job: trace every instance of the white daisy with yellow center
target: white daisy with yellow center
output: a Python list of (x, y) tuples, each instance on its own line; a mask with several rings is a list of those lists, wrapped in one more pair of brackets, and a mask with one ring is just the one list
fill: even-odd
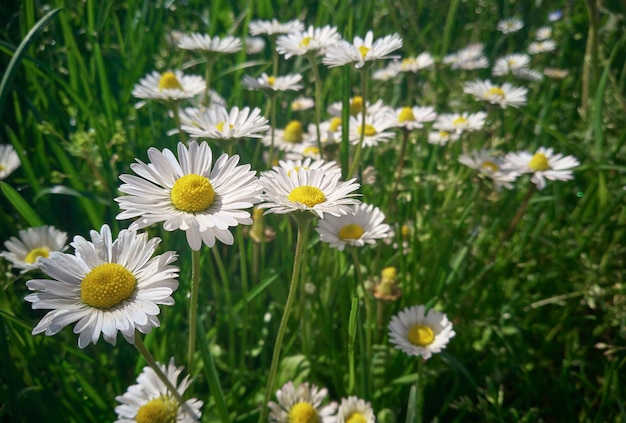
[(420, 129), (424, 127), (424, 123), (432, 121), (438, 117), (434, 107), (428, 106), (414, 106), (410, 107), (406, 107), (402, 107), (395, 110), (396, 122), (395, 126), (404, 128), (410, 130)]
[(241, 83), (248, 89), (253, 90), (262, 90), (271, 92), (282, 91), (298, 91), (304, 86), (300, 83), (302, 79), (302, 74), (293, 74), (282, 76), (269, 76), (265, 73), (263, 73), (259, 78), (255, 78), (245, 75)]
[(494, 156), (489, 150), (475, 150), (467, 154), (461, 154), (459, 157), (459, 162), (477, 171), (479, 176), (488, 178), (493, 181), (495, 189), (498, 190), (502, 187), (509, 189), (513, 188), (513, 183), (519, 175), (519, 172), (503, 169), (503, 162), (501, 158)]
[(263, 34), (266, 35), (271, 35), (286, 34), (303, 31), (304, 29), (304, 24), (298, 20), (293, 20), (285, 22), (280, 22), (275, 18), (271, 20), (254, 20), (249, 23), (249, 28), (250, 34), (254, 36)]
[(349, 129), (349, 139), (352, 144), (358, 144), (363, 135), (363, 147), (372, 147), (377, 145), (382, 142), (386, 142), (395, 137), (395, 133), (387, 130), (397, 126), (397, 120), (393, 113), (387, 112), (371, 113), (368, 112), (363, 123), (362, 114), (357, 115), (350, 118)]
[(199, 250), (203, 243), (210, 247), (214, 246), (217, 239), (228, 245), (233, 245), (234, 239), (229, 229), (241, 224), (250, 225), (252, 221), (249, 209), (258, 201), (262, 189), (255, 172), (250, 170), (250, 165), (238, 165), (239, 156), (222, 154), (213, 165), (212, 152), (206, 141), (198, 144), (195, 140), (190, 142), (188, 148), (182, 143), (178, 143), (178, 160), (168, 148), (161, 151), (155, 148), (149, 148), (148, 153), (151, 163), (147, 164), (137, 159), (137, 163), (131, 164), (131, 169), (139, 176), (124, 174), (119, 177), (124, 182), (118, 190), (127, 195), (116, 198), (122, 212), (116, 216), (118, 220), (139, 218), (129, 227), (133, 229), (140, 229), (162, 221), (164, 229), (168, 231), (180, 230), (185, 231), (188, 243), (193, 250)]
[[(137, 384), (130, 386), (124, 394), (116, 397), (116, 401), (120, 403), (115, 409), (117, 420), (113, 423), (191, 423), (200, 421), (203, 402), (194, 398), (187, 400), (184, 404), (180, 404), (168, 389), (166, 385), (159, 379), (155, 371), (147, 365), (137, 379)], [(184, 367), (176, 367), (173, 357), (166, 368), (163, 364), (157, 363), (169, 381), (176, 389), (181, 397), (191, 384), (189, 375), (185, 376), (179, 384), (178, 380)]]
[(451, 338), (455, 336), (452, 325), (445, 314), (432, 309), (426, 312), (424, 304), (416, 306), (407, 307), (392, 318), (388, 326), (389, 332), (389, 341), (398, 349), (411, 356), (421, 356), (425, 359), (429, 359), (433, 353), (439, 353), (445, 348)]
[(509, 18), (501, 20), (497, 23), (497, 29), (504, 34), (513, 33), (518, 31), (522, 29), (524, 25), (523, 21), (517, 18)]
[(557, 49), (556, 42), (550, 39), (539, 41), (530, 43), (527, 50), (529, 54), (533, 55), (541, 53), (551, 52)]
[(84, 349), (90, 342), (96, 344), (101, 334), (106, 342), (115, 346), (118, 330), (130, 344), (134, 343), (136, 331), (147, 333), (160, 324), (157, 316), (160, 312), (158, 305), (173, 305), (174, 301), (171, 295), (178, 287), (178, 268), (171, 265), (177, 258), (176, 253), (170, 251), (152, 258), (161, 239), (157, 238), (148, 239), (147, 233), (139, 234), (132, 230), (122, 230), (117, 239), (113, 241), (109, 225), (103, 225), (100, 232), (91, 230), (91, 242), (80, 236), (76, 236), (71, 244), (75, 251), (73, 255), (53, 251), (48, 258), (40, 259), (40, 269), (53, 279), (34, 279), (25, 283), (29, 290), (36, 292), (25, 297), (26, 301), (31, 302), (33, 309), (51, 309), (31, 332), (35, 335), (43, 332), (50, 337), (68, 325), (77, 321), (73, 331), (79, 335), (78, 346)]
[(259, 179), (265, 190), (263, 201), (258, 207), (262, 209), (267, 209), (266, 213), (283, 214), (297, 212), (310, 212), (323, 219), (328, 214), (335, 216), (345, 215), (351, 211), (351, 207), (359, 203), (356, 198), (359, 185), (354, 178), (348, 181), (341, 181), (339, 173), (328, 173), (323, 169), (300, 169), (296, 171), (288, 171), (280, 167), (264, 173)]
[(17, 153), (12, 145), (8, 144), (4, 145), (0, 145), (0, 181), (6, 178), (15, 170), (22, 164)]
[(320, 236), (320, 240), (341, 251), (347, 246), (352, 246), (361, 247), (367, 244), (373, 244), (378, 240), (388, 238), (393, 236), (393, 232), (390, 226), (384, 223), (385, 216), (381, 210), (373, 205), (362, 203), (353, 207), (352, 212), (342, 216), (327, 216), (323, 219), (319, 220), (316, 230)]
[(434, 59), (432, 55), (428, 52), (424, 52), (414, 57), (406, 57), (402, 59), (399, 63), (398, 67), (398, 71), (403, 72), (411, 72), (415, 73), (420, 70), (433, 67), (434, 63)]
[(311, 54), (316, 56), (323, 55), (327, 49), (337, 43), (342, 38), (335, 27), (327, 25), (323, 27), (317, 27), (309, 26), (306, 31), (278, 36), (276, 43), (277, 53), (285, 55), (285, 60), (295, 56), (301, 56)]
[(434, 129), (460, 135), (465, 132), (471, 132), (481, 130), (485, 123), (488, 113), (480, 111), (481, 112), (471, 113), (467, 112), (443, 114), (439, 116), (433, 126)]
[(334, 423), (336, 419), (334, 415), (338, 405), (334, 402), (324, 405), (322, 405), (327, 395), (327, 389), (324, 388), (320, 389), (315, 385), (306, 382), (299, 385), (296, 389), (292, 381), (286, 383), (283, 387), (276, 392), (276, 396), (277, 402), (271, 402), (267, 405), (270, 408), (269, 421), (273, 423)]
[(517, 53), (504, 56), (497, 59), (492, 70), (492, 75), (497, 76), (501, 76), (511, 74), (515, 75), (520, 72), (523, 72), (528, 69), (530, 62), (530, 56), (526, 54)]
[(581, 164), (574, 156), (565, 156), (562, 154), (554, 154), (553, 148), (540, 147), (534, 154), (526, 151), (509, 153), (503, 157), (503, 168), (520, 173), (532, 173), (531, 181), (536, 185), (539, 190), (545, 189), (546, 184), (546, 179), (564, 181), (573, 179), (573, 169)]
[(247, 107), (240, 109), (234, 106), (229, 112), (224, 106), (216, 105), (216, 106), (204, 109), (196, 109), (195, 113), (185, 115), (185, 123), (181, 124), (181, 129), (194, 138), (204, 138), (213, 139), (234, 140), (244, 138), (262, 138), (270, 127), (266, 118), (262, 116), (259, 107), (252, 110)]
[(204, 92), (206, 87), (206, 83), (202, 77), (194, 75), (184, 75), (180, 70), (161, 73), (155, 71), (147, 75), (136, 84), (132, 92), (132, 96), (143, 99), (151, 99), (163, 101), (178, 101), (192, 98)]
[(428, 143), (442, 146), (447, 144), (456, 142), (460, 139), (460, 135), (454, 131), (454, 132), (443, 130), (436, 131), (431, 131), (428, 136)]
[(454, 53), (448, 55), (443, 58), (443, 63), (450, 65), (452, 69), (456, 69), (471, 70), (487, 68), (489, 66), (489, 62), (487, 58), (484, 54), (484, 44), (480, 43), (473, 43)]
[(48, 258), (53, 251), (63, 251), (67, 248), (66, 243), (68, 237), (66, 233), (59, 230), (52, 226), (45, 226), (37, 227), (20, 230), (17, 237), (12, 237), (3, 244), (7, 250), (1, 253), (0, 255), (12, 263), (13, 268), (17, 269), (21, 269), (21, 273), (38, 268), (42, 258)]
[(364, 38), (356, 36), (352, 43), (342, 39), (332, 46), (328, 48), (322, 62), (326, 65), (330, 67), (342, 66), (348, 64), (354, 64), (357, 69), (363, 68), (367, 62), (372, 62), (378, 60), (400, 58), (389, 54), (402, 47), (402, 38), (397, 34), (388, 35), (374, 41), (373, 32), (369, 30)]
[(355, 396), (351, 396), (347, 398), (342, 398), (341, 403), (338, 408), (336, 423), (375, 423), (376, 420), (374, 412), (370, 403)]
[(185, 50), (199, 51), (216, 54), (231, 54), (242, 50), (243, 45), (240, 39), (232, 36), (218, 37), (200, 33), (184, 34), (178, 41), (178, 48)]
[(523, 87), (517, 87), (507, 83), (500, 85), (495, 85), (489, 80), (477, 80), (465, 83), (463, 91), (464, 93), (472, 95), (476, 100), (485, 101), (489, 103), (498, 105), (502, 108), (506, 108), (509, 106), (516, 108), (520, 106), (526, 105), (528, 89)]
[(301, 170), (305, 170), (320, 169), (329, 174), (336, 174), (341, 175), (341, 169), (337, 163), (333, 161), (327, 161), (319, 159), (314, 160), (314, 159), (308, 157), (303, 159), (289, 160), (279, 160), (278, 165), (274, 167), (275, 172), (280, 168), (284, 169), (289, 176), (293, 172), (297, 172)]

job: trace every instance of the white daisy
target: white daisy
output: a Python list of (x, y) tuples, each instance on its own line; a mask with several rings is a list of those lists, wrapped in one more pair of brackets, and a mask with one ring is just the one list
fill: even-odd
[(303, 111), (308, 110), (314, 107), (315, 103), (313, 99), (309, 97), (299, 97), (297, 98), (291, 102), (291, 110), (294, 111)]
[(247, 37), (245, 41), (245, 45), (246, 53), (250, 55), (260, 53), (265, 47), (265, 40), (260, 37)]
[(39, 268), (40, 259), (49, 257), (51, 252), (56, 251), (63, 251), (67, 248), (66, 243), (68, 237), (66, 233), (57, 229), (52, 226), (42, 226), (20, 230), (17, 237), (12, 237), (3, 244), (8, 251), (3, 251), (0, 255), (12, 263), (13, 268), (22, 269), (21, 273)]
[(370, 204), (361, 203), (355, 206), (349, 214), (341, 216), (327, 216), (323, 219), (319, 220), (316, 230), (319, 233), (321, 241), (329, 243), (331, 247), (336, 248), (340, 251), (344, 250), (346, 246), (352, 246), (361, 247), (367, 244), (374, 244), (376, 240), (388, 238), (393, 235), (392, 227), (382, 222), (385, 220), (385, 216), (380, 209)]
[(556, 50), (556, 43), (550, 39), (539, 41), (530, 43), (528, 47), (528, 53), (532, 55), (542, 53), (550, 52)]
[(528, 69), (522, 69), (516, 70), (513, 74), (515, 77), (526, 80), (530, 81), (535, 82), (541, 81), (543, 78), (543, 74), (540, 72), (532, 69), (526, 68)]
[(351, 206), (358, 204), (359, 200), (353, 197), (358, 195), (355, 191), (360, 187), (355, 178), (345, 182), (340, 181), (340, 173), (328, 173), (322, 169), (300, 170), (296, 172), (288, 172), (282, 168), (276, 168), (261, 175), (260, 182), (265, 190), (263, 201), (257, 208), (267, 209), (266, 213), (284, 214), (301, 211), (311, 212), (324, 219), (325, 213), (335, 216), (345, 215), (351, 211)]
[[(306, 142), (309, 138), (309, 134), (305, 132), (300, 121), (296, 120), (291, 120), (285, 127), (284, 129), (275, 129), (274, 134), (273, 143), (274, 147), (282, 151), (292, 151), (296, 146)], [(263, 144), (269, 147), (272, 145), (272, 137), (271, 133), (267, 133), (262, 140)]]
[(13, 146), (9, 144), (0, 145), (0, 180), (7, 178), (12, 172), (18, 168), (21, 164), (19, 157)]
[(151, 99), (165, 101), (174, 101), (188, 99), (192, 98), (205, 91), (206, 84), (202, 77), (193, 75), (184, 75), (181, 71), (177, 70), (173, 72), (169, 71), (162, 74), (155, 71), (141, 79), (135, 86), (131, 94), (135, 97), (143, 99)]
[(33, 303), (32, 309), (51, 309), (33, 330), (33, 336), (43, 332), (50, 337), (68, 325), (77, 321), (73, 331), (79, 335), (78, 344), (81, 349), (91, 343), (96, 344), (101, 334), (106, 342), (116, 345), (118, 330), (129, 343), (134, 343), (136, 329), (142, 333), (149, 333), (153, 327), (158, 327), (159, 304), (173, 305), (174, 301), (171, 295), (178, 287), (178, 268), (171, 265), (177, 258), (176, 253), (170, 251), (158, 256), (151, 258), (160, 242), (159, 238), (148, 239), (147, 233), (139, 234), (132, 230), (122, 230), (113, 242), (110, 228), (104, 224), (99, 232), (91, 230), (91, 242), (80, 236), (76, 236), (71, 244), (75, 251), (74, 255), (52, 251), (49, 258), (40, 259), (40, 269), (53, 279), (34, 279), (25, 283), (29, 290), (38, 292), (26, 296), (24, 300)]
[(326, 161), (320, 159), (316, 160), (306, 157), (308, 158), (293, 160), (279, 160), (278, 165), (274, 167), (274, 170), (281, 168), (285, 170), (290, 177), (292, 172), (297, 172), (301, 170), (321, 169), (328, 174), (337, 174), (341, 175), (341, 169), (337, 163), (333, 161)]
[(304, 142), (293, 145), (291, 150), (286, 153), (285, 158), (292, 160), (296, 160), (300, 159), (309, 158), (316, 160), (320, 160), (321, 158), (320, 150), (315, 139), (311, 138)]
[(504, 163), (502, 167), (514, 171), (521, 173), (532, 173), (531, 181), (536, 185), (539, 190), (544, 189), (546, 185), (545, 179), (562, 181), (574, 179), (572, 169), (580, 165), (580, 163), (574, 156), (563, 156), (561, 153), (555, 155), (552, 148), (541, 147), (533, 154), (526, 151), (512, 153), (508, 153), (503, 159)]
[(419, 305), (405, 308), (392, 318), (388, 326), (389, 332), (389, 340), (398, 349), (411, 356), (421, 355), (424, 359), (429, 359), (433, 353), (441, 352), (446, 346), (450, 339), (455, 336), (452, 325), (445, 314), (431, 309), (426, 314), (424, 305)]
[(443, 63), (451, 65), (451, 69), (459, 69), (470, 70), (486, 68), (489, 66), (488, 60), (484, 54), (484, 44), (480, 43), (473, 43), (460, 50), (444, 57)]
[(285, 55), (285, 60), (295, 56), (302, 56), (310, 53), (318, 56), (324, 54), (329, 47), (337, 43), (341, 38), (336, 28), (326, 25), (327, 26), (316, 28), (310, 25), (306, 31), (278, 36), (276, 43), (277, 53)]
[(222, 139), (226, 139), (230, 140), (242, 138), (262, 138), (264, 134), (270, 127), (266, 118), (262, 116), (260, 109), (256, 108), (251, 112), (247, 106), (240, 110), (237, 106), (233, 108), (229, 111), (220, 105), (205, 109), (196, 109), (196, 113), (191, 115), (187, 114), (185, 120), (185, 124), (181, 125), (182, 130), (186, 132), (192, 137), (199, 138)]
[(541, 41), (549, 39), (552, 37), (552, 28), (548, 26), (538, 28), (535, 34), (535, 38), (537, 41)]
[(193, 33), (188, 35), (183, 35), (178, 42), (178, 48), (186, 50), (202, 51), (208, 53), (231, 54), (240, 51), (242, 48), (242, 43), (239, 38), (231, 36), (226, 36), (222, 38), (218, 37), (212, 37), (206, 34), (197, 33)]
[[(129, 386), (124, 394), (115, 398), (120, 404), (115, 409), (118, 418), (114, 423), (159, 422), (193, 423), (200, 420), (203, 402), (194, 398), (186, 400), (184, 404), (180, 404), (150, 366), (146, 366), (138, 377), (136, 385)], [(178, 382), (179, 377), (183, 371), (183, 367), (176, 367), (172, 357), (167, 368), (158, 362), (158, 365), (181, 397), (192, 383), (188, 375)]]
[(514, 171), (503, 169), (503, 162), (501, 158), (494, 156), (489, 150), (475, 150), (468, 154), (461, 154), (459, 157), (459, 162), (477, 171), (480, 175), (488, 178), (492, 180), (497, 191), (502, 187), (509, 189), (513, 188), (513, 183), (520, 174)]
[(352, 44), (342, 39), (334, 45), (329, 47), (322, 61), (326, 65), (330, 67), (342, 66), (347, 64), (354, 63), (356, 68), (360, 69), (368, 62), (377, 60), (398, 58), (400, 56), (391, 56), (390, 53), (402, 47), (402, 38), (397, 34), (387, 35), (374, 41), (372, 31), (368, 31), (364, 39), (360, 37), (355, 37)]
[(517, 18), (510, 18), (499, 21), (497, 25), (497, 29), (504, 34), (513, 33), (518, 31), (522, 29), (524, 25), (523, 21)]
[(448, 143), (452, 143), (457, 141), (460, 139), (460, 135), (455, 132), (451, 132), (443, 130), (433, 131), (429, 133), (428, 138), (428, 143), (433, 144), (440, 145), (442, 146)]
[(337, 418), (336, 423), (375, 423), (376, 420), (374, 412), (370, 403), (355, 396), (351, 396), (347, 398), (343, 398), (337, 412)]
[(299, 83), (302, 79), (302, 75), (296, 74), (275, 77), (273, 76), (269, 76), (264, 72), (259, 78), (255, 78), (245, 75), (241, 83), (247, 88), (253, 90), (266, 90), (271, 92), (274, 91), (285, 91), (290, 90), (295, 91), (300, 90), (303, 86)]
[(428, 52), (424, 52), (414, 57), (410, 57), (404, 58), (399, 62), (398, 67), (398, 71), (403, 72), (411, 72), (415, 73), (422, 69), (431, 68), (434, 64), (434, 59), (432, 55)]
[(272, 21), (262, 20), (254, 20), (249, 23), (249, 28), (250, 34), (254, 36), (263, 34), (271, 36), (281, 34), (285, 34), (302, 31), (304, 30), (304, 25), (301, 21), (293, 20), (282, 23), (275, 19), (270, 20)]
[(417, 106), (412, 107), (403, 107), (395, 110), (396, 120), (395, 126), (406, 128), (408, 130), (420, 129), (424, 127), (424, 123), (432, 121), (438, 117), (434, 107), (428, 106), (423, 107)]
[(270, 408), (269, 421), (275, 423), (335, 423), (335, 412), (338, 406), (334, 401), (326, 405), (322, 405), (328, 393), (326, 388), (319, 389), (316, 385), (305, 383), (300, 384), (296, 390), (292, 381), (286, 383), (283, 387), (276, 392), (276, 396), (277, 402), (271, 402), (267, 405)]
[(372, 79), (376, 80), (385, 81), (395, 78), (399, 73), (399, 67), (397, 62), (390, 62), (386, 67), (376, 70), (372, 74)]
[(152, 163), (146, 164), (139, 160), (129, 166), (138, 176), (124, 174), (119, 177), (124, 182), (118, 190), (128, 195), (116, 198), (122, 212), (118, 214), (117, 219), (139, 218), (129, 228), (140, 229), (161, 221), (165, 230), (170, 231), (179, 229), (185, 231), (188, 243), (193, 250), (199, 250), (203, 243), (210, 247), (214, 247), (216, 238), (225, 244), (232, 245), (234, 240), (229, 228), (242, 224), (248, 225), (253, 222), (247, 209), (258, 201), (262, 188), (249, 164), (238, 166), (239, 156), (235, 155), (228, 157), (225, 153), (212, 165), (212, 151), (206, 142), (199, 143), (191, 141), (188, 148), (182, 143), (178, 143), (178, 160), (168, 148), (161, 151), (151, 147), (147, 153)]
[(382, 142), (386, 142), (395, 137), (396, 133), (389, 131), (385, 131), (396, 126), (396, 119), (394, 115), (386, 113), (378, 113), (372, 114), (368, 113), (365, 118), (365, 124), (363, 124), (362, 115), (351, 116), (349, 126), (349, 139), (351, 143), (357, 145), (360, 141), (362, 135), (363, 137), (363, 147), (372, 147), (377, 145)]
[(467, 112), (446, 114), (440, 114), (433, 126), (433, 128), (443, 131), (452, 132), (459, 135), (465, 132), (470, 132), (480, 130), (482, 129), (485, 123), (487, 116), (487, 112), (479, 111), (481, 112), (471, 113)]
[(526, 104), (527, 100), (526, 96), (528, 91), (525, 87), (517, 87), (507, 83), (500, 85), (492, 84), (490, 80), (477, 80), (465, 83), (463, 92), (467, 94), (473, 95), (476, 100), (483, 101), (498, 105), (502, 108), (506, 108), (509, 106), (517, 108)]
[(527, 69), (529, 65), (530, 61), (530, 56), (526, 54), (515, 53), (504, 56), (497, 59), (494, 66), (492, 70), (492, 75), (497, 76), (501, 76), (509, 74), (515, 74), (520, 71)]

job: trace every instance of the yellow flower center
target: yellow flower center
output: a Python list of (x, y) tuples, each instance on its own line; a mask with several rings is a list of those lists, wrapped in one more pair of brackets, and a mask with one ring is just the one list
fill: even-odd
[(398, 116), (398, 122), (401, 123), (409, 121), (415, 121), (415, 117), (413, 113), (412, 108), (408, 107), (403, 107), (400, 112)]
[(161, 396), (150, 401), (140, 407), (135, 418), (136, 423), (176, 423), (178, 411), (179, 406), (177, 401), (166, 396)]
[(326, 197), (322, 191), (316, 187), (304, 185), (299, 187), (294, 188), (290, 193), (288, 197), (288, 201), (297, 202), (303, 204), (309, 207), (313, 207), (326, 201)]
[(162, 74), (162, 75), (159, 81), (158, 88), (159, 92), (165, 89), (174, 89), (183, 90), (183, 88), (176, 76), (173, 72), (166, 72)]
[(276, 77), (271, 76), (269, 77), (268, 78), (268, 82), (269, 86), (273, 86), (276, 80)]
[(81, 298), (84, 303), (92, 307), (100, 309), (107, 309), (117, 305), (131, 296), (135, 290), (137, 283), (135, 276), (122, 265), (115, 263), (104, 263), (91, 270), (84, 278), (81, 283)]
[[(222, 121), (215, 125), (215, 126), (217, 130), (222, 132), (224, 129), (225, 122), (223, 121)], [(229, 124), (229, 129), (233, 129), (234, 126), (231, 124)]]
[(536, 153), (531, 159), (528, 165), (531, 170), (536, 171), (545, 171), (551, 168), (548, 162), (547, 158), (544, 154), (540, 153)]
[(505, 96), (505, 94), (503, 90), (499, 87), (493, 87), (489, 89), (489, 95), (494, 96), (498, 96), (504, 98)]
[(362, 414), (358, 412), (355, 412), (351, 414), (345, 419), (345, 423), (367, 423), (367, 419)]
[(439, 133), (440, 138), (445, 139), (443, 138), (447, 138), (451, 135), (450, 134), (448, 131), (440, 130)]
[(308, 47), (312, 39), (312, 37), (308, 37), (308, 36), (302, 39), (300, 43), (303, 47)]
[(308, 156), (312, 156), (319, 155), (320, 153), (320, 149), (314, 146), (308, 146), (310, 147), (306, 147), (303, 151), (303, 154)]
[(345, 241), (348, 240), (356, 240), (360, 239), (364, 232), (363, 228), (356, 224), (349, 224), (342, 227), (339, 231), (338, 235), (340, 239)]
[(24, 260), (27, 263), (31, 264), (36, 262), (36, 261), (39, 257), (48, 258), (50, 254), (50, 250), (46, 247), (40, 247), (32, 249), (25, 257)]
[(416, 62), (415, 58), (404, 58), (401, 63), (404, 65), (410, 65), (415, 63)]
[(363, 98), (360, 96), (355, 96), (352, 100), (350, 106), (350, 114), (352, 115), (356, 115), (362, 111), (363, 107)]
[(414, 345), (423, 347), (431, 344), (435, 340), (434, 334), (431, 328), (425, 325), (418, 324), (413, 326), (409, 329), (408, 336), (410, 342)]
[(455, 127), (456, 126), (464, 124), (468, 121), (467, 120), (465, 117), (461, 116), (460, 116), (456, 118), (452, 121), (452, 123)]
[(338, 129), (341, 124), (341, 118), (339, 117), (333, 117), (330, 122), (330, 131), (334, 132), (338, 130)]
[(366, 126), (360, 125), (358, 128), (358, 132), (359, 134), (363, 134), (366, 136), (373, 136), (377, 134), (377, 132), (375, 128), (371, 125), (369, 124), (364, 125)]
[(481, 166), (482, 170), (484, 170), (490, 172), (496, 172), (500, 170), (499, 166), (495, 163), (491, 161), (484, 161)]
[(285, 142), (292, 143), (300, 143), (303, 138), (303, 128), (301, 123), (297, 120), (293, 120), (287, 124), (284, 130), (283, 139)]
[(4, 171), (6, 168), (4, 165), (0, 164), (0, 171)]
[(211, 206), (215, 197), (215, 192), (211, 183), (208, 178), (195, 174), (187, 174), (176, 180), (170, 194), (170, 197), (175, 208), (179, 210), (191, 213), (199, 212), (205, 210)]
[(404, 224), (401, 228), (401, 234), (403, 238), (407, 238), (410, 235), (411, 231), (408, 225)]
[(288, 423), (319, 423), (320, 419), (319, 415), (316, 409), (310, 403), (306, 402), (298, 402), (291, 407), (288, 413)]
[(363, 59), (365, 57), (370, 50), (371, 49), (363, 45), (362, 45), (358, 47), (358, 49)]
[(395, 281), (397, 277), (397, 269), (394, 267), (385, 267), (381, 272), (381, 278), (385, 280), (390, 280)]

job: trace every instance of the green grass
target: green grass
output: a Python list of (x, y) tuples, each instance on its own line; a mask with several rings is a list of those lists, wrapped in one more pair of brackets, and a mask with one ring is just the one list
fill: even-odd
[[(537, 421), (626, 422), (626, 293), (624, 289), (626, 246), (625, 62), (624, 6), (615, 4), (600, 12), (596, 63), (584, 72), (590, 18), (583, 2), (574, 2), (553, 25), (557, 51), (533, 58), (534, 68), (556, 67), (570, 72), (564, 80), (544, 79), (541, 83), (511, 82), (529, 87), (527, 107), (490, 113), (486, 129), (445, 147), (427, 144), (427, 130), (412, 133), (397, 197), (391, 198), (401, 138), (364, 152), (363, 163), (377, 169), (376, 183), (362, 185), (363, 200), (379, 206), (397, 229), (394, 243), (408, 242), (409, 253), (382, 242), (358, 251), (361, 274), (371, 280), (386, 266), (396, 266), (403, 294), (399, 301), (379, 304), (358, 284), (351, 254), (328, 248), (313, 231), (306, 250), (300, 279), (316, 289), (299, 289), (283, 345), (276, 386), (290, 380), (326, 387), (333, 401), (354, 394), (371, 402), (380, 422), (415, 421), (418, 411), (418, 362), (390, 346), (385, 329), (390, 317), (406, 306), (426, 303), (448, 314), (457, 333), (445, 350), (426, 362), (423, 421), (533, 422)], [(30, 0), (1, 12), (0, 65), (4, 74), (0, 88), (1, 144), (13, 144), (23, 165), (1, 183), (0, 240), (6, 241), (21, 229), (45, 223), (82, 237), (107, 222), (115, 234), (131, 222), (116, 221), (119, 178), (137, 158), (146, 162), (148, 147), (175, 149), (178, 137), (165, 135), (174, 125), (164, 105), (152, 102), (136, 110), (132, 88), (148, 71), (173, 69), (203, 75), (204, 67), (193, 54), (174, 49), (166, 40), (171, 31), (246, 36), (250, 19), (302, 19), (308, 24), (337, 26), (344, 37), (362, 36), (371, 28), (377, 37), (396, 32), (404, 37), (403, 55), (428, 51), (439, 58), (472, 42), (483, 42), (489, 59), (523, 50), (560, 2), (443, 2), (392, 0), (383, 2), (305, 1), (160, 2), (133, 0), (105, 3), (87, 0), (80, 2), (53, 1), (49, 8)], [(235, 245), (201, 249), (200, 264), (199, 344), (196, 348), (191, 395), (204, 401), (202, 422), (218, 421), (255, 422), (262, 404), (274, 343), (288, 292), (297, 229), (287, 216), (267, 215), (264, 224), (276, 231), (273, 240), (255, 245), (242, 228), (235, 231)], [(1, 260), (0, 289), (0, 421), (101, 422), (115, 420), (115, 399), (133, 383), (146, 362), (120, 335), (115, 348), (103, 341), (80, 350), (70, 327), (51, 337), (30, 333), (44, 313), (25, 303), (26, 281), (43, 275), (12, 271), (8, 261)], [(572, 182), (549, 181), (546, 189), (534, 193), (522, 218), (510, 232), (509, 227), (532, 184), (527, 177), (516, 180), (515, 189), (497, 192), (456, 160), (461, 152), (484, 146), (504, 152), (547, 146), (581, 160)], [(464, 81), (489, 77), (489, 70), (457, 71), (439, 65), (412, 80), (370, 81), (370, 96), (396, 107), (413, 104), (434, 105), (439, 113), (461, 110), (479, 111), (482, 106), (461, 92)], [(183, 234), (154, 225), (148, 233), (164, 238), (159, 251), (177, 250), (181, 272), (175, 307), (161, 307), (161, 325), (144, 339), (156, 360), (186, 365), (191, 257)], [(270, 45), (259, 56), (229, 56), (215, 64), (213, 86), (230, 105), (266, 108), (264, 96), (243, 89), (240, 77), (271, 71)], [(355, 70), (320, 68), (326, 105), (360, 93), (360, 76)], [(314, 96), (312, 75), (305, 60), (280, 59), (280, 73), (302, 72), (305, 82), (304, 94)], [(266, 167), (254, 140), (236, 145), (241, 161), (260, 171)], [(518, 15), (527, 27), (506, 39), (494, 29), (498, 19)], [(278, 127), (286, 125), (290, 111), (278, 113)], [(346, 143), (338, 160), (347, 169)], [(399, 234), (402, 224), (411, 228), (405, 239)]]

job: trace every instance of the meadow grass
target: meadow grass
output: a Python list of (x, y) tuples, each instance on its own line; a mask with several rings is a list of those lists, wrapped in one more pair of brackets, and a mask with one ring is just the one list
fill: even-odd
[[(0, 90), (1, 143), (14, 145), (22, 166), (1, 183), (0, 232), (2, 242), (27, 227), (51, 224), (72, 236), (109, 224), (115, 234), (131, 222), (117, 221), (120, 178), (137, 158), (146, 162), (148, 147), (176, 149), (178, 135), (167, 135), (175, 124), (164, 105), (153, 101), (137, 109), (132, 87), (148, 72), (181, 69), (190, 74), (204, 75), (203, 60), (168, 43), (172, 31), (248, 37), (248, 23), (254, 19), (302, 20), (307, 26), (335, 25), (347, 41), (372, 29), (377, 37), (397, 32), (404, 40), (401, 56), (430, 52), (437, 60), (435, 67), (387, 81), (369, 81), (367, 98), (397, 107), (416, 104), (434, 106), (439, 113), (482, 110), (484, 106), (462, 93), (465, 81), (490, 77), (490, 70), (461, 71), (442, 65), (439, 59), (474, 42), (482, 42), (490, 62), (505, 54), (524, 51), (538, 27), (552, 26), (557, 50), (533, 57), (533, 67), (567, 70), (565, 78), (511, 82), (528, 87), (528, 104), (517, 109), (491, 110), (485, 128), (444, 147), (427, 143), (428, 129), (411, 132), (397, 189), (395, 185), (402, 140), (400, 135), (374, 148), (364, 148), (359, 170), (362, 200), (380, 207), (395, 230), (392, 242), (363, 247), (354, 255), (328, 247), (313, 230), (303, 250), (298, 288), (283, 342), (274, 391), (288, 381), (313, 383), (328, 390), (333, 401), (353, 394), (370, 401), (379, 421), (524, 421), (626, 422), (626, 373), (625, 212), (626, 36), (623, 3), (601, 7), (593, 1), (568, 3), (560, 19), (550, 23), (547, 16), (563, 2), (396, 1), (202, 1), (36, 2), (28, 0), (3, 10), (0, 43), (3, 83)], [(298, 227), (285, 215), (267, 214), (263, 222), (275, 235), (260, 244), (250, 240), (248, 226), (234, 229), (235, 244), (199, 250), (198, 342), (192, 363), (187, 362), (189, 294), (193, 260), (183, 234), (152, 225), (147, 232), (164, 239), (158, 251), (177, 250), (181, 269), (175, 306), (161, 308), (161, 325), (143, 338), (156, 360), (191, 367), (194, 381), (188, 395), (204, 401), (202, 421), (255, 422), (260, 416), (275, 340), (288, 294)], [(115, 420), (115, 397), (123, 394), (146, 364), (133, 346), (120, 339), (115, 347), (103, 341), (80, 350), (69, 327), (52, 337), (30, 333), (43, 314), (25, 302), (27, 280), (42, 277), (36, 273), (19, 274), (3, 259), (0, 283), (0, 416), (3, 421), (100, 422)], [(505, 152), (534, 150), (544, 145), (580, 160), (572, 181), (549, 181), (545, 190), (535, 191), (527, 175), (517, 179), (514, 189), (498, 191), (457, 160), (461, 153), (479, 147)], [(388, 342), (387, 323), (401, 308), (423, 303), (447, 313), (456, 333), (445, 350), (424, 364), (398, 351)], [(211, 85), (231, 106), (268, 108), (265, 96), (241, 86), (242, 76), (273, 72), (272, 45), (267, 38), (265, 49), (257, 55), (233, 54), (214, 63)], [(361, 77), (355, 69), (319, 67), (325, 106), (361, 94)], [(401, 298), (379, 303), (366, 288), (389, 266), (397, 268)], [(316, 95), (309, 61), (279, 57), (278, 74), (302, 72), (305, 86), (298, 94)], [(268, 169), (256, 139), (238, 143), (233, 151), (259, 172)], [(288, 93), (278, 98), (277, 127), (283, 128), (292, 117), (314, 122), (312, 109), (304, 118), (286, 107), (297, 94)], [(498, 20), (518, 16), (526, 27), (506, 36), (495, 29)], [(346, 173), (349, 147), (344, 140), (337, 159)], [(375, 182), (362, 182), (365, 166), (376, 169)]]

